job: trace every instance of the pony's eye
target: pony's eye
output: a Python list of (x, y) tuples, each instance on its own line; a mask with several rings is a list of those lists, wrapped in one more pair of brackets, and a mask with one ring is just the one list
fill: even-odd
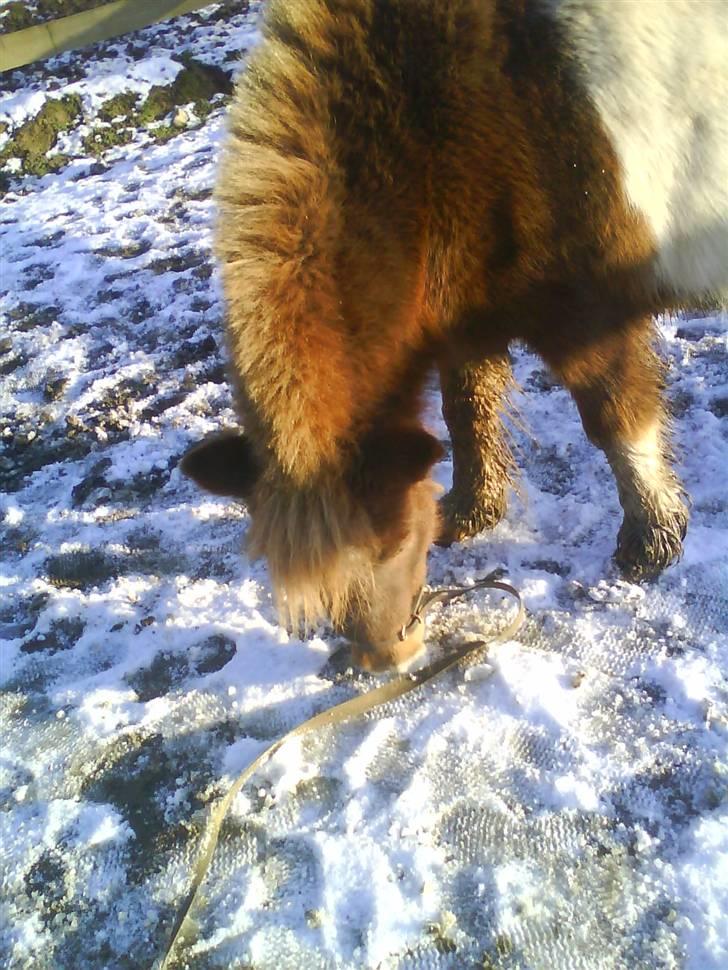
[(377, 563), (381, 565), (396, 557), (405, 550), (406, 540), (399, 539), (388, 543), (383, 544), (376, 558)]
[(381, 565), (388, 561), (392, 557), (392, 553), (391, 549), (386, 548), (382, 548), (379, 552), (376, 558), (377, 564)]

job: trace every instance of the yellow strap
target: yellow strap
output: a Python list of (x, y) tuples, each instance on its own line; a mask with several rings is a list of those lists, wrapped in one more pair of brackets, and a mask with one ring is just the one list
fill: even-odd
[(464, 661), (476, 661), (493, 644), (510, 640), (520, 627), (526, 614), (519, 592), (508, 583), (493, 580), (476, 584), (472, 589), (488, 588), (499, 589), (513, 596), (517, 600), (518, 610), (513, 620), (491, 640), (466, 643), (453, 652), (410, 674), (403, 674), (374, 689), (323, 711), (295, 727), (269, 747), (240, 774), (223, 798), (213, 807), (203, 836), (190, 887), (179, 910), (166, 951), (158, 970), (168, 970), (175, 946), (183, 939), (190, 944), (194, 935), (191, 923), (191, 913), (200, 896), (200, 890), (218, 841), (220, 828), (234, 799), (251, 776), (263, 765), (289, 740), (325, 726), (339, 724), (368, 712), (388, 702), (403, 696)]
[(210, 4), (209, 0), (116, 0), (102, 6), (0, 36), (0, 72), (10, 70), (66, 51), (109, 39), (150, 25), (157, 22), (184, 14)]

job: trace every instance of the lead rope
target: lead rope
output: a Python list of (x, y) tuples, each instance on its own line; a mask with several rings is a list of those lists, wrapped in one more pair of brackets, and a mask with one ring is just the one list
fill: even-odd
[(512, 585), (495, 578), (499, 574), (497, 570), (470, 586), (455, 586), (434, 590), (423, 590), (419, 595), (411, 617), (402, 631), (403, 635), (424, 621), (423, 614), (436, 603), (449, 603), (480, 589), (497, 589), (511, 595), (517, 603), (517, 611), (513, 619), (492, 638), (463, 644), (453, 651), (412, 673), (400, 675), (380, 686), (325, 710), (298, 725), (270, 746), (239, 775), (227, 792), (212, 809), (202, 839), (190, 886), (177, 915), (168, 945), (157, 970), (168, 970), (177, 944), (184, 939), (191, 945), (194, 934), (191, 915), (201, 896), (200, 891), (218, 842), (220, 829), (233, 801), (244, 785), (287, 741), (325, 726), (339, 724), (364, 714), (384, 704), (407, 694), (466, 660), (473, 661), (489, 646), (511, 640), (523, 624), (525, 610), (520, 594)]

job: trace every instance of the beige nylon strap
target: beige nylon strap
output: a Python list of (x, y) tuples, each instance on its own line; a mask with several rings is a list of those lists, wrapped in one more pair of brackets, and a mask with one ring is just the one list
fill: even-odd
[(489, 640), (464, 643), (453, 652), (410, 674), (403, 674), (372, 690), (323, 711), (297, 726), (271, 745), (240, 774), (223, 798), (213, 807), (203, 836), (190, 887), (179, 910), (166, 951), (157, 970), (168, 970), (176, 945), (183, 940), (189, 944), (195, 934), (191, 925), (191, 912), (200, 899), (200, 890), (217, 844), (221, 826), (233, 801), (247, 781), (289, 740), (326, 726), (340, 724), (405, 695), (465, 661), (476, 661), (489, 645), (511, 640), (524, 621), (525, 611), (520, 594), (512, 585), (501, 581), (486, 579), (471, 586), (448, 590), (448, 601), (481, 588), (498, 589), (515, 598), (518, 608), (515, 616), (499, 633)]
[(117, 0), (89, 10), (32, 26), (18, 31), (0, 35), (0, 72), (10, 70), (66, 51), (113, 38), (167, 19), (191, 12), (208, 4), (210, 0)]

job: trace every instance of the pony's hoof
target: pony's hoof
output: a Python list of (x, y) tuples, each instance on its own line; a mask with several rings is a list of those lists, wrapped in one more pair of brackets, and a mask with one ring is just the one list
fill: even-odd
[(439, 506), (441, 525), (436, 541), (438, 545), (447, 547), (455, 542), (461, 542), (497, 525), (505, 515), (506, 505), (505, 492), (496, 499), (483, 499), (477, 500), (471, 497), (465, 498), (452, 490), (440, 500)]
[(642, 582), (654, 579), (666, 568), (681, 557), (683, 542), (687, 530), (688, 510), (680, 504), (659, 522), (651, 521), (637, 521), (625, 518), (619, 532), (615, 560), (620, 571), (625, 579), (632, 582)]

